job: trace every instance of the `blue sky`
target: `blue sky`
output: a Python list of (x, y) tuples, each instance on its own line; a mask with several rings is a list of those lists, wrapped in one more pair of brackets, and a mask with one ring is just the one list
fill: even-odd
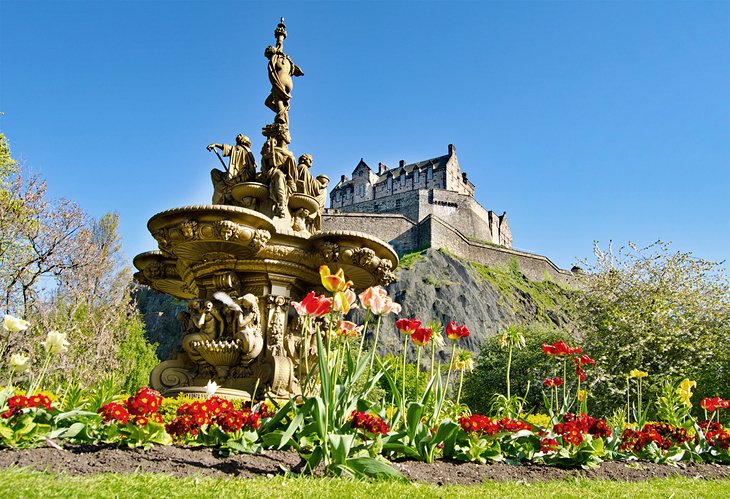
[(455, 144), (461, 165), (477, 188), (475, 197), (489, 210), (508, 213), (516, 247), (545, 255), (564, 268), (591, 254), (593, 241), (644, 244), (660, 239), (707, 259), (726, 260), (730, 252), (730, 1), (716, 2), (284, 2), (60, 1), (48, 2), (2, 0), (0, 7), (0, 128), (10, 139), (14, 156), (47, 178), (50, 194), (71, 198), (96, 217), (108, 211), (119, 212), (125, 251), (129, 257), (157, 247), (145, 227), (150, 215), (173, 207), (210, 202), (209, 170), (219, 163), (204, 147), (211, 142), (232, 142), (239, 131), (251, 136), (257, 152), (263, 142), (260, 130), (274, 115), (262, 104), (269, 91), (264, 54), (279, 17), (285, 16), (289, 34), (284, 49), (306, 74), (296, 80), (290, 115), (293, 153), (314, 155), (313, 170), (334, 179), (350, 173), (362, 156), (370, 165), (412, 162), (445, 154), (449, 143)]

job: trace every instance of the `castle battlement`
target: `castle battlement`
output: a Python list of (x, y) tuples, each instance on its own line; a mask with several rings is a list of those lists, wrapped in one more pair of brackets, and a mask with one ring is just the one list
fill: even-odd
[[(474, 186), (462, 171), (453, 145), (449, 143), (447, 155), (407, 164), (402, 160), (397, 168), (390, 169), (387, 165), (380, 163), (376, 172), (362, 159), (355, 167), (350, 178), (344, 175), (330, 193), (330, 208), (325, 212), (329, 229), (339, 228), (343, 225), (375, 234), (389, 241), (402, 254), (424, 245), (408, 226), (415, 226), (430, 217), (436, 217), (453, 227), (470, 239), (511, 248), (512, 237), (505, 211), (500, 215), (483, 207), (474, 199)], [(346, 217), (337, 217), (338, 214), (350, 214)]]

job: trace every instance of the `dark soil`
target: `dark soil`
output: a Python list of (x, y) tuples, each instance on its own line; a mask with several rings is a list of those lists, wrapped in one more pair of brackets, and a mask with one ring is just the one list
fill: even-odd
[[(164, 473), (179, 477), (198, 476), (248, 478), (279, 475), (300, 470), (300, 459), (294, 452), (266, 451), (256, 455), (241, 455), (222, 457), (209, 448), (187, 448), (175, 446), (158, 446), (149, 450), (127, 449), (105, 446), (80, 445), (64, 449), (48, 447), (29, 450), (0, 450), (0, 468), (14, 466), (79, 475), (107, 472), (125, 473), (144, 472)], [(409, 460), (393, 463), (394, 467), (410, 480), (440, 484), (469, 484), (480, 483), (486, 480), (531, 482), (582, 477), (586, 478), (625, 481), (637, 481), (674, 476), (708, 479), (730, 478), (730, 466), (701, 463), (679, 463), (676, 467), (645, 462), (605, 462), (598, 468), (589, 470), (575, 469), (568, 470), (540, 465), (517, 466), (499, 463), (483, 465), (439, 460), (432, 465)]]

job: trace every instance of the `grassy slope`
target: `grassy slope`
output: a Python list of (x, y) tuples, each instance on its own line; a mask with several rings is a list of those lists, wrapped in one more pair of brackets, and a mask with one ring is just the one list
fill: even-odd
[(526, 497), (665, 497), (726, 497), (730, 492), (730, 480), (710, 481), (675, 478), (634, 483), (580, 480), (526, 484), (517, 482), (503, 483), (490, 482), (473, 486), (442, 486), (419, 484), (400, 484), (385, 482), (359, 482), (341, 479), (290, 478), (283, 477), (248, 479), (175, 478), (158, 474), (140, 474), (128, 475), (104, 474), (82, 477), (68, 476), (14, 469), (0, 470), (0, 495), (5, 498), (52, 497), (123, 497), (127, 498), (166, 497), (255, 497), (317, 498), (336, 497), (396, 498), (411, 497), (514, 497), (522, 499)]

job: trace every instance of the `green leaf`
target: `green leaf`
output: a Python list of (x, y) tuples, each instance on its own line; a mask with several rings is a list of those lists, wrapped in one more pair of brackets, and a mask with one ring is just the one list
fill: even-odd
[(380, 479), (408, 482), (406, 478), (389, 464), (380, 460), (369, 457), (360, 457), (348, 459), (345, 464), (357, 474), (362, 476)]

